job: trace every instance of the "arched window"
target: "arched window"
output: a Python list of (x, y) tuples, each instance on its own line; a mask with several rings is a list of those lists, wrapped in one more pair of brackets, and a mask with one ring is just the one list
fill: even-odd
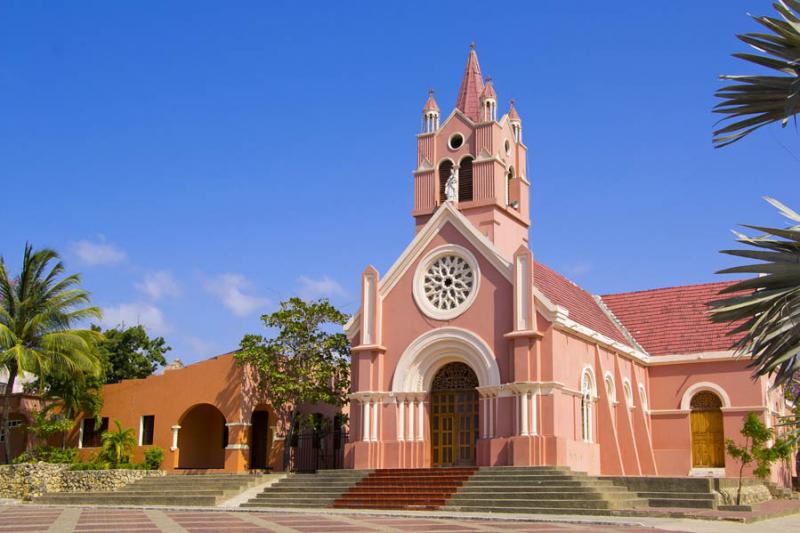
[(459, 172), (458, 181), (459, 191), (458, 198), (459, 202), (469, 201), (473, 201), (473, 158), (468, 156), (462, 159), (459, 165)]
[(440, 203), (444, 203), (446, 199), (445, 188), (447, 181), (451, 174), (453, 166), (453, 162), (448, 159), (441, 161), (439, 168), (439, 193)]
[(605, 379), (604, 379), (606, 391), (608, 398), (611, 403), (616, 403), (616, 395), (615, 384), (612, 376), (610, 372), (605, 375)]
[(623, 381), (623, 390), (626, 402), (627, 407), (630, 409), (634, 407), (634, 404), (632, 390), (630, 382), (626, 377)]
[(639, 384), (639, 388), (640, 402), (642, 406), (642, 408), (645, 412), (649, 411), (649, 409), (646, 392), (645, 388), (643, 384)]
[(593, 438), (593, 411), (592, 407), (594, 387), (594, 381), (590, 370), (586, 369), (583, 373), (581, 387), (581, 410), (582, 432), (582, 439), (586, 442), (592, 442)]

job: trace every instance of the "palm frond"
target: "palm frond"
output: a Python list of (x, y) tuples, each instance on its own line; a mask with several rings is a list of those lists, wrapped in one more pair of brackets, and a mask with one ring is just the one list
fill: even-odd
[[(729, 334), (735, 336), (734, 346), (738, 353), (750, 357), (755, 376), (774, 375), (777, 385), (789, 383), (800, 368), (800, 226), (792, 226), (784, 229), (751, 225), (745, 226), (765, 233), (754, 238), (738, 234), (737, 242), (757, 249), (735, 250), (722, 250), (724, 254), (758, 260), (762, 262), (724, 269), (718, 273), (753, 273), (759, 276), (739, 281), (725, 288), (720, 294), (726, 297), (712, 303), (712, 321), (732, 323), (732, 328)], [(782, 215), (793, 221), (800, 221), (800, 215), (774, 199), (766, 198), (770, 203), (777, 208)]]
[(754, 65), (779, 72), (784, 76), (750, 75), (721, 75), (720, 79), (733, 82), (718, 90), (714, 95), (723, 100), (712, 111), (725, 116), (717, 124), (726, 124), (714, 130), (712, 143), (718, 148), (731, 144), (764, 126), (780, 122), (784, 127), (800, 109), (800, 42), (800, 3), (793, 0), (780, 0), (772, 4), (780, 17), (750, 16), (771, 33), (748, 33), (736, 36), (759, 53), (734, 53), (733, 56)]

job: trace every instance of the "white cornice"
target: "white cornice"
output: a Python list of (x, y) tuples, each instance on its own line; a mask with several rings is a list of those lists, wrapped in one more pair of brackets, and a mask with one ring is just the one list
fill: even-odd
[(730, 360), (734, 360), (737, 358), (734, 351), (729, 350), (723, 351), (715, 351), (701, 352), (686, 354), (679, 354), (651, 356), (650, 361), (650, 365), (655, 366), (682, 363), (701, 363), (716, 362)]

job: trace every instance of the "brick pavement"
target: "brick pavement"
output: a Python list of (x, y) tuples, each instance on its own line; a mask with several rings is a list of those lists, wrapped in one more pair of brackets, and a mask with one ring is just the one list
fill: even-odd
[(130, 533), (248, 533), (265, 532), (288, 533), (330, 533), (340, 532), (353, 533), (382, 531), (391, 532), (426, 531), (443, 533), (512, 531), (521, 533), (624, 532), (654, 532), (659, 530), (647, 527), (628, 527), (620, 525), (610, 525), (490, 521), (407, 517), (388, 517), (315, 513), (311, 514), (260, 512), (229, 512), (194, 510), (129, 509), (77, 507), (50, 507), (30, 505), (0, 506), (0, 533), (105, 533), (109, 532)]

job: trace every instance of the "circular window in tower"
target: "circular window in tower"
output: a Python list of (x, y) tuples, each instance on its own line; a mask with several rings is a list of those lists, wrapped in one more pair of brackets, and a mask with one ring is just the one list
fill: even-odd
[(425, 314), (434, 319), (445, 320), (455, 318), (467, 310), (477, 296), (480, 275), (476, 259), (469, 251), (459, 245), (445, 245), (434, 250), (420, 262), (415, 274), (413, 292), (416, 303)]
[(450, 149), (456, 150), (462, 146), (464, 142), (464, 138), (462, 134), (458, 133), (455, 133), (450, 136), (448, 143)]

